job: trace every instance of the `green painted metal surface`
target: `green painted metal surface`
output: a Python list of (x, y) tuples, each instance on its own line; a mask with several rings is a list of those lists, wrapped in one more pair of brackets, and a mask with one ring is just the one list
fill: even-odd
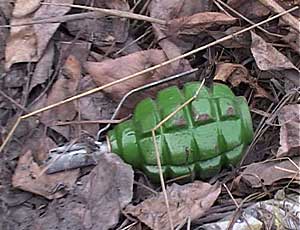
[[(215, 83), (212, 91), (205, 87), (202, 88), (197, 98), (161, 126), (156, 133), (156, 140), (158, 144), (161, 157), (161, 161), (163, 172), (165, 178), (173, 178), (192, 173), (198, 178), (205, 179), (215, 175), (224, 167), (237, 165), (241, 159), (247, 145), (251, 142), (253, 135), (252, 120), (246, 100), (242, 97), (236, 97), (227, 85)], [(139, 169), (145, 172), (152, 181), (159, 181), (159, 176), (155, 151), (154, 148), (151, 131), (160, 121), (194, 95), (200, 84), (196, 82), (191, 82), (186, 84), (182, 90), (177, 87), (170, 87), (163, 90), (158, 93), (156, 101), (149, 98), (143, 100), (136, 107), (132, 119), (117, 125), (108, 134), (112, 152), (119, 154), (124, 160), (135, 168)]]

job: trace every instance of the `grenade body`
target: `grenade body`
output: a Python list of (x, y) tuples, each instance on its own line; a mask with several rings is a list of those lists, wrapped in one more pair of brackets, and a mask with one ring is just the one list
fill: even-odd
[[(193, 173), (192, 174), (201, 179), (205, 179), (216, 175), (222, 168), (230, 165), (234, 166), (238, 164), (242, 157), (246, 147), (251, 142), (253, 135), (252, 121), (248, 106), (244, 97), (236, 97), (233, 93), (230, 88), (223, 84), (215, 84), (212, 90), (203, 86), (196, 99), (186, 106), (167, 121), (156, 131), (156, 139), (159, 149), (163, 173), (165, 178), (173, 178)], [(136, 107), (133, 116), (133, 118), (115, 126), (115, 128), (108, 133), (108, 138), (110, 146), (112, 152), (116, 153), (125, 161), (130, 164), (135, 168), (142, 170), (153, 181), (159, 181), (159, 174), (151, 130), (164, 118), (195, 94), (200, 85), (198, 82), (191, 82), (184, 85), (182, 91), (175, 86), (167, 88), (159, 92), (155, 101), (150, 98), (142, 100)]]

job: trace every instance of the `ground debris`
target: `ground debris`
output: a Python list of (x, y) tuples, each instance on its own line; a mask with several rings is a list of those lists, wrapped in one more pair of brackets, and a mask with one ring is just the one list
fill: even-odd
[[(195, 181), (195, 182), (183, 185), (174, 184), (167, 188), (167, 193), (169, 201), (170, 210), (174, 226), (182, 225), (187, 221), (187, 217), (193, 220), (202, 216), (213, 204), (218, 197), (221, 191), (221, 186), (217, 183), (213, 185), (199, 181)], [(125, 208), (125, 212), (134, 216), (151, 228), (156, 230), (161, 229), (170, 229), (166, 206), (163, 193), (160, 193), (158, 196), (152, 197), (135, 206), (130, 205)]]
[(279, 112), (278, 116), (279, 122), (281, 126), (280, 131), (280, 147), (278, 150), (277, 154), (277, 158), (281, 157), (288, 156), (300, 155), (300, 113), (299, 115), (300, 109), (300, 105), (298, 104), (291, 104), (283, 107)]

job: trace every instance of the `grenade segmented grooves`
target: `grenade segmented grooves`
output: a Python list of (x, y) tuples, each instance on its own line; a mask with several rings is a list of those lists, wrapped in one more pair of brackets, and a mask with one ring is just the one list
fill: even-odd
[[(223, 84), (219, 84), (215, 83), (212, 90), (202, 87), (199, 94), (196, 99), (177, 113), (160, 127), (156, 132), (156, 140), (159, 147), (163, 172), (165, 178), (173, 178), (193, 173), (192, 174), (201, 179), (205, 179), (215, 175), (224, 167), (238, 164), (242, 157), (246, 147), (251, 142), (253, 135), (252, 121), (247, 103), (244, 97), (236, 97), (233, 93), (230, 88)], [(115, 126), (113, 130), (109, 131), (108, 136), (112, 152), (116, 153), (135, 168), (142, 170), (153, 182), (159, 182), (159, 175), (156, 157), (151, 130), (164, 118), (195, 94), (200, 85), (198, 82), (191, 82), (184, 85), (182, 91), (175, 86), (167, 88), (159, 92), (155, 101), (150, 98), (142, 100), (136, 107), (134, 113), (133, 118)]]

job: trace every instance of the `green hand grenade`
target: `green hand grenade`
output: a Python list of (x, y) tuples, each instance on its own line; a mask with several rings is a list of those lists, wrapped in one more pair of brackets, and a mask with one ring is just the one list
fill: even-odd
[[(192, 173), (198, 178), (203, 179), (211, 177), (215, 175), (224, 167), (238, 164), (242, 157), (246, 147), (251, 142), (253, 135), (253, 131), (251, 117), (247, 103), (244, 97), (236, 97), (227, 85), (215, 83), (212, 91), (203, 86), (196, 99), (186, 106), (167, 121), (156, 131), (156, 139), (159, 149), (164, 178), (174, 178)], [(156, 101), (149, 98), (142, 100), (136, 107), (134, 113), (133, 118), (117, 125), (108, 134), (109, 144), (112, 152), (116, 153), (135, 168), (142, 170), (153, 181), (159, 181), (159, 174), (151, 130), (164, 118), (195, 94), (201, 84), (192, 82), (186, 84), (181, 91), (175, 86), (164, 89), (158, 93)]]

